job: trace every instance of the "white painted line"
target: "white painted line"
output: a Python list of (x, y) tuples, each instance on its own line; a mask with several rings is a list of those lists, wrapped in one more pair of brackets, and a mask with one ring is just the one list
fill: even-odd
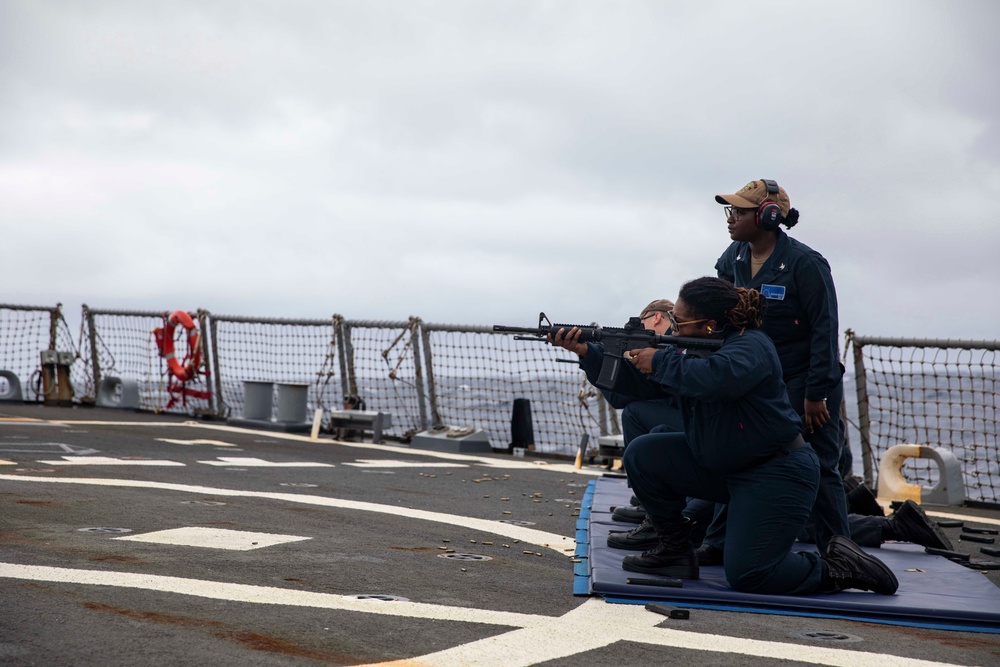
[(344, 463), (343, 465), (364, 468), (398, 468), (421, 467), (450, 468), (467, 468), (469, 465), (456, 463), (441, 463), (395, 460), (381, 460), (359, 459), (355, 462)]
[(388, 616), (485, 624), (518, 628), (511, 631), (426, 655), (380, 664), (398, 667), (420, 665), (440, 667), (525, 667), (574, 655), (622, 641), (730, 655), (737, 661), (740, 655), (835, 667), (852, 667), (871, 664), (881, 667), (959, 667), (953, 663), (944, 663), (863, 651), (767, 641), (656, 627), (664, 618), (637, 605), (608, 604), (592, 597), (560, 617), (556, 617), (402, 601), (385, 602), (344, 596), (287, 589), (153, 575), (0, 563), (0, 578), (130, 588), (236, 602), (328, 609)]
[[(573, 474), (600, 477), (608, 471), (603, 467), (588, 467), (576, 469), (573, 463), (560, 464), (547, 461), (528, 461), (502, 457), (490, 458), (471, 455), (378, 444), (349, 442), (334, 440), (319, 440), (320, 445), (328, 443), (339, 447), (356, 448), (395, 453), (408, 456), (425, 456), (431, 458), (459, 461), (502, 469), (524, 469), (541, 470), (563, 474)], [(238, 427), (194, 421), (176, 422), (70, 421), (53, 420), (41, 424), (56, 426), (79, 425), (104, 425), (119, 426), (126, 425), (139, 428), (186, 427), (228, 433), (236, 433), (252, 435), (260, 435), (261, 431)], [(268, 432), (269, 441), (285, 440), (317, 444), (307, 436), (292, 433)]]
[(150, 543), (241, 551), (248, 551), (286, 543), (296, 542), (313, 539), (309, 537), (198, 527), (184, 527), (175, 529), (164, 530), (112, 539), (124, 541), (146, 542)]
[(122, 587), (179, 594), (228, 601), (340, 610), (400, 617), (478, 623), (511, 627), (524, 627), (548, 618), (513, 612), (485, 610), (401, 601), (385, 602), (374, 600), (360, 600), (351, 596), (260, 586), (136, 573), (128, 573), (0, 563), (0, 578)]
[(320, 463), (316, 462), (270, 462), (262, 459), (249, 457), (218, 457), (218, 461), (198, 461), (198, 463), (215, 466), (230, 466), (235, 465), (251, 467), (334, 467), (333, 464)]
[(237, 445), (223, 441), (208, 439), (197, 439), (189, 440), (160, 438), (156, 438), (157, 441), (181, 445), (196, 445), (203, 444), (212, 445), (220, 447), (234, 447)]
[(184, 463), (165, 460), (141, 459), (123, 459), (111, 457), (87, 456), (63, 456), (61, 460), (40, 460), (37, 462), (49, 465), (104, 465), (127, 466), (184, 466)]
[(573, 655), (623, 641), (731, 655), (732, 664), (738, 664), (744, 655), (792, 662), (841, 667), (855, 667), (859, 665), (878, 665), (884, 667), (942, 667), (948, 664), (877, 653), (767, 641), (655, 627), (664, 617), (644, 610), (644, 606), (605, 604), (592, 599), (567, 613), (549, 622), (491, 637), (415, 658), (378, 664), (401, 667), (417, 664), (439, 667), (526, 667)]
[(4, 460), (0, 460), (0, 465), (17, 465), (17, 463), (15, 462)]
[(566, 556), (566, 549), (575, 546), (574, 538), (516, 525), (502, 523), (498, 520), (488, 520), (403, 507), (313, 495), (273, 492), (262, 492), (127, 479), (91, 478), (50, 478), (0, 474), (0, 480), (114, 487), (170, 490), (203, 495), (270, 499), (279, 501), (380, 513), (464, 527), (549, 548), (562, 556)]

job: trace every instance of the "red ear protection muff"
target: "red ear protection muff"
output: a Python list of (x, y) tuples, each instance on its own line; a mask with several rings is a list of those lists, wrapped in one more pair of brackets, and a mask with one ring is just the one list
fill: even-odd
[[(770, 201), (765, 201), (758, 208), (755, 219), (758, 227), (763, 230), (769, 232), (777, 230), (782, 219), (781, 209), (779, 205)], [(761, 179), (765, 186), (768, 195), (777, 195), (779, 192), (778, 184), (774, 180), (768, 179)]]

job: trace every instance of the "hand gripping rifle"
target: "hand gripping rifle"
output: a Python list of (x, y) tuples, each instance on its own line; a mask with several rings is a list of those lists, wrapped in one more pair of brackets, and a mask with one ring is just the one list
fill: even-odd
[(721, 347), (722, 341), (718, 339), (658, 335), (654, 331), (645, 329), (639, 317), (631, 317), (623, 328), (588, 326), (569, 324), (552, 324), (543, 311), (539, 316), (539, 323), (537, 328), (494, 325), (493, 330), (497, 332), (524, 334), (515, 336), (515, 340), (524, 340), (546, 342), (550, 334), (554, 336), (562, 328), (568, 333), (573, 327), (581, 329), (580, 342), (591, 342), (604, 344), (604, 353), (600, 373), (596, 384), (599, 388), (609, 390), (613, 388), (626, 351), (646, 347), (660, 347), (672, 345), (686, 349), (689, 355), (702, 357), (707, 356)]

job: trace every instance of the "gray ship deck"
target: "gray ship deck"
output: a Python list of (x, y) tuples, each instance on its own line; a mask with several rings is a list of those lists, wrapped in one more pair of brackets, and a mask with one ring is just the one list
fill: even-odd
[[(572, 595), (575, 516), (586, 484), (605, 469), (498, 455), (469, 456), (366, 443), (343, 443), (301, 435), (247, 430), (173, 416), (97, 409), (5, 404), (0, 409), (0, 585), (6, 602), (0, 615), (0, 663), (7, 665), (244, 665), (373, 664), (397, 661), (399, 665), (772, 665), (1000, 665), (1000, 636), (793, 616), (694, 610), (688, 620), (669, 619), (634, 606)], [(1000, 526), (1000, 512), (968, 508), (946, 508), (984, 526)], [(960, 551), (978, 553), (980, 544), (958, 540), (958, 529), (946, 529)], [(983, 585), (1000, 585), (1000, 571), (983, 574)]]

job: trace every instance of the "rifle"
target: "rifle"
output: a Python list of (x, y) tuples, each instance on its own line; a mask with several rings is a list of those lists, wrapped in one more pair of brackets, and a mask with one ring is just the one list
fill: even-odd
[(554, 335), (561, 329), (568, 331), (574, 327), (581, 329), (580, 342), (591, 342), (604, 344), (604, 354), (598, 381), (594, 384), (601, 389), (612, 390), (626, 351), (646, 347), (660, 347), (672, 345), (686, 349), (691, 356), (705, 357), (721, 347), (722, 340), (710, 338), (683, 337), (668, 335), (658, 335), (654, 331), (645, 329), (639, 317), (631, 317), (624, 327), (585, 326), (572, 324), (552, 324), (543, 311), (539, 316), (539, 323), (537, 327), (523, 327), (494, 325), (493, 330), (497, 332), (524, 334), (515, 336), (515, 340), (546, 342), (550, 334)]

